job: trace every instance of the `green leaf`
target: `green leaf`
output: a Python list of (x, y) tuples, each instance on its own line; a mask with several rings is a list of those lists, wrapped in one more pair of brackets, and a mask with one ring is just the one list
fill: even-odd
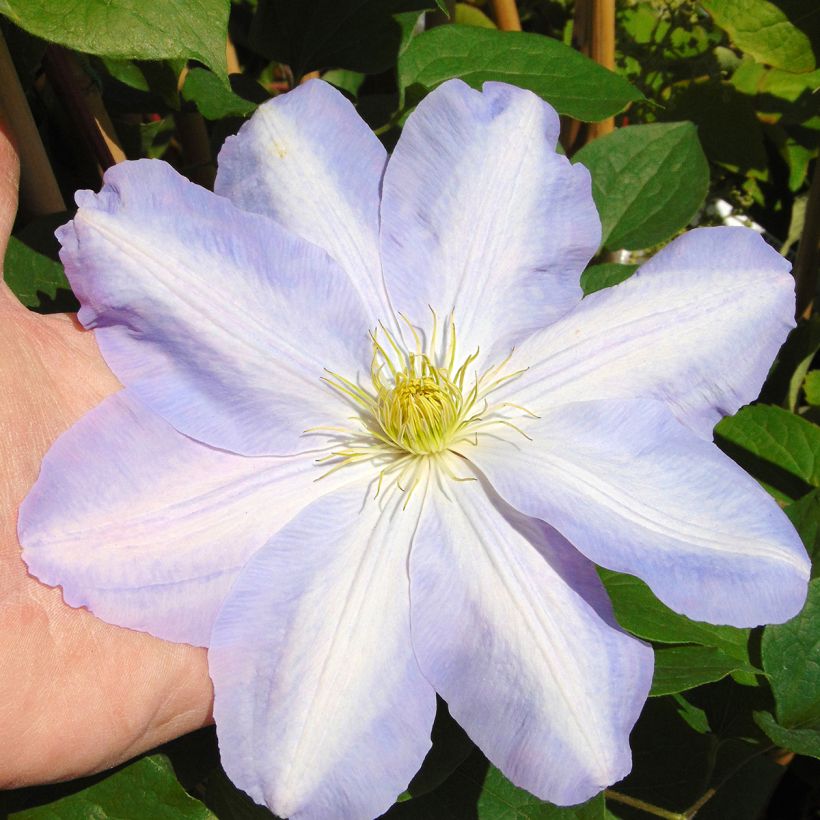
[(187, 794), (178, 782), (172, 767), (164, 755), (155, 754), (140, 759), (82, 790), (48, 804), (10, 814), (8, 820), (87, 820), (92, 817), (96, 820), (145, 820), (217, 820), (204, 805)]
[(768, 174), (768, 159), (761, 126), (751, 99), (739, 92), (730, 83), (708, 80), (698, 80), (674, 86), (674, 92), (666, 106), (659, 114), (659, 118), (669, 121), (689, 120), (697, 125), (699, 140), (707, 157), (712, 161), (721, 164), (733, 171), (741, 171), (758, 179), (765, 179)]
[(428, 794), (396, 804), (383, 816), (384, 820), (451, 820), (455, 818), (472, 818), (476, 820), (607, 820), (606, 807), (602, 793), (582, 805), (563, 808), (539, 800), (529, 793), (513, 785), (476, 750), (442, 785)]
[(496, 24), (480, 9), (467, 3), (456, 3), (455, 8), (454, 23), (484, 28), (493, 29), (497, 28)]
[[(204, 118), (211, 120), (217, 120), (226, 117), (247, 117), (255, 111), (257, 104), (240, 96), (225, 86), (217, 76), (212, 72), (202, 68), (194, 67), (188, 73), (182, 89), (182, 96), (186, 101), (194, 103)], [(260, 91), (264, 90), (259, 86)]]
[[(746, 820), (760, 816), (784, 769), (760, 754), (769, 742), (752, 720), (750, 711), (766, 701), (762, 687), (738, 687), (730, 678), (689, 691), (685, 699), (677, 696), (650, 699), (629, 739), (633, 754), (633, 769), (629, 776), (615, 787), (618, 792), (625, 793), (672, 811), (684, 812), (705, 794), (708, 788), (717, 788), (717, 792), (697, 813), (698, 820)], [(699, 716), (694, 722), (688, 709), (681, 709), (681, 702), (689, 703)], [(612, 808), (620, 813), (620, 806), (613, 801)], [(703, 732), (707, 719), (710, 732)], [(624, 815), (638, 819), (637, 814)]]
[(71, 296), (71, 289), (61, 264), (30, 248), (12, 235), (9, 241), (4, 262), (3, 277), (9, 287), (26, 307), (44, 310), (51, 303)]
[(709, 168), (694, 126), (690, 122), (679, 123), (639, 125), (622, 128), (589, 143), (576, 153), (572, 160), (586, 166), (592, 172), (593, 196), (602, 221), (602, 245), (611, 248), (643, 249), (655, 245), (669, 238), (687, 225), (702, 203), (709, 187)]
[(10, 18), (15, 24), (37, 36), (82, 52), (124, 59), (158, 60), (172, 58), (196, 59), (210, 68), (227, 84), (227, 72), (225, 47), (230, 0), (166, 0), (160, 3), (141, 0), (85, 0), (79, 5), (73, 0), (0, 0), (0, 12)]
[(590, 266), (582, 273), (580, 283), (585, 296), (599, 290), (616, 285), (630, 277), (640, 265), (609, 263), (603, 263)]
[(751, 666), (740, 661), (711, 646), (678, 646), (655, 649), (655, 668), (650, 695), (655, 696), (679, 693), (701, 685), (719, 680), (734, 672), (755, 672)]
[(341, 69), (332, 69), (322, 74), (322, 79), (350, 95), (354, 99), (358, 96), (358, 92), (366, 77), (364, 73)]
[(788, 729), (778, 724), (773, 715), (764, 711), (754, 713), (754, 717), (758, 725), (777, 745), (799, 754), (820, 758), (820, 721), (815, 722), (815, 726), (809, 726), (797, 729)]
[(438, 27), (414, 37), (399, 58), (399, 84), (406, 103), (414, 104), (427, 92), (449, 79), (459, 78), (475, 88), (490, 80), (507, 82), (532, 91), (550, 103), (561, 113), (583, 120), (600, 120), (619, 112), (630, 102), (642, 99), (640, 92), (618, 75), (608, 71), (559, 41), (538, 34), (519, 32), (507, 32), (453, 24)]
[(632, 576), (599, 569), (599, 573), (605, 585), (613, 605), (616, 618), (622, 627), (639, 637), (657, 642), (678, 644), (689, 643), (715, 648), (744, 666), (748, 665), (748, 652), (747, 647), (749, 630), (726, 626), (718, 626), (694, 621), (674, 612), (658, 600), (644, 582)]
[(764, 670), (768, 674), (776, 705), (777, 723), (788, 729), (817, 728), (820, 724), (820, 579), (816, 579), (810, 583), (807, 601), (801, 613), (785, 624), (768, 626), (764, 631), (761, 646), (761, 653)]
[(803, 387), (806, 399), (808, 403), (814, 406), (820, 405), (820, 370), (815, 370), (808, 373), (806, 376)]
[(394, 16), (401, 13), (429, 9), (437, 4), (432, 0), (311, 0), (309, 14), (302, 3), (291, 0), (260, 0), (250, 28), (250, 45), (260, 54), (289, 65), (297, 78), (310, 71), (331, 68), (341, 68), (368, 74), (381, 72), (395, 64), (402, 39), (402, 27)]
[(815, 355), (820, 349), (820, 316), (814, 315), (807, 321), (801, 321), (788, 337), (782, 348), (761, 392), (761, 400), (773, 404), (783, 404), (791, 410), (796, 410), (803, 382)]
[(815, 489), (783, 509), (798, 532), (808, 553), (813, 560), (812, 577), (820, 575), (820, 534), (820, 490)]
[(780, 407), (759, 404), (742, 408), (738, 413), (721, 421), (715, 428), (715, 442), (729, 455), (756, 478), (779, 500), (790, 501), (802, 496), (813, 488), (820, 486), (820, 427)]
[(797, 0), (774, 2), (767, 0), (705, 0), (704, 5), (718, 24), (727, 31), (735, 46), (751, 55), (760, 62), (779, 68), (794, 72), (812, 71), (816, 65), (811, 39), (808, 34), (796, 26), (789, 17), (801, 14), (808, 18), (807, 7), (801, 5), (806, 0)]

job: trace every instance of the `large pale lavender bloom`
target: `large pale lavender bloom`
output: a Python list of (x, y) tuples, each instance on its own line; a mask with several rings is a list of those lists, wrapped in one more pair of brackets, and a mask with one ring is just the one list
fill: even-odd
[(436, 691), (484, 753), (515, 783), (559, 805), (581, 802), (630, 771), (628, 736), (650, 687), (652, 650), (619, 629), (592, 563), (642, 577), (668, 606), (695, 619), (742, 626), (784, 621), (799, 611), (810, 567), (799, 539), (775, 503), (710, 441), (714, 422), (755, 397), (771, 361), (792, 324), (793, 296), (788, 264), (749, 230), (698, 229), (674, 241), (625, 283), (581, 300), (579, 276), (601, 239), (587, 171), (555, 153), (558, 116), (537, 96), (492, 82), (480, 93), (454, 80), (430, 94), (410, 117), (391, 159), (342, 95), (316, 80), (264, 105), (222, 151), (215, 195), (199, 189), (159, 161), (129, 162), (109, 170), (101, 193), (78, 193), (79, 214), (60, 233), (66, 270), (83, 307), (79, 317), (126, 388), (91, 412), (53, 446), (19, 519), (25, 560), (34, 574), (107, 621), (208, 648), (222, 761), (236, 784), (283, 816), (365, 818), (384, 812), (416, 772), (429, 746)]

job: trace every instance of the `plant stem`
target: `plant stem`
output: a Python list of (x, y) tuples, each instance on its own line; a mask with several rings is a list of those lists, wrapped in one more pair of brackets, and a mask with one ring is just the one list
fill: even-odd
[(503, 31), (521, 31), (522, 29), (520, 18), (515, 0), (492, 0), (492, 8), (495, 21), (499, 29)]
[(604, 792), (606, 798), (643, 811), (654, 816), (662, 818), (665, 820), (688, 820), (688, 816), (683, 813), (673, 812), (625, 794), (608, 789)]
[(72, 53), (63, 47), (52, 44), (48, 47), (43, 63), (49, 81), (64, 104), (68, 113), (102, 171), (126, 159), (112, 122), (105, 108), (97, 86)]
[(0, 106), (4, 123), (12, 132), (21, 165), (20, 196), (23, 209), (33, 216), (39, 216), (66, 211), (66, 207), (58, 185), (4, 38), (0, 32)]
[(811, 315), (820, 271), (820, 172), (820, 162), (815, 161), (805, 214), (805, 218), (794, 268), (796, 284), (796, 313), (798, 318), (802, 317), (807, 318)]

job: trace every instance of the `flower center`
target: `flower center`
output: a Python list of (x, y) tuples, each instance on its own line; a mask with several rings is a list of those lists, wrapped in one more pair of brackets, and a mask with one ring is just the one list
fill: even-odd
[(378, 379), (373, 381), (377, 392), (377, 418), (384, 434), (401, 449), (417, 455), (429, 454), (444, 451), (457, 427), (463, 401), (460, 390), (447, 379), (446, 374), (423, 359), (420, 368), (415, 360), (412, 367), (396, 374), (394, 387), (386, 387)]
[(456, 330), (452, 322), (440, 339), (435, 313), (431, 333), (423, 338), (422, 332), (408, 321), (404, 320), (414, 343), (412, 351), (407, 349), (395, 335), (383, 327), (371, 334), (373, 349), (369, 387), (328, 370), (324, 382), (355, 406), (357, 427), (317, 427), (306, 432), (326, 436), (335, 441), (329, 453), (318, 461), (333, 464), (331, 471), (352, 463), (367, 461), (380, 465), (379, 487), (385, 475), (396, 473), (395, 483), (402, 487), (415, 485), (406, 477), (418, 474), (423, 461), (433, 459), (448, 472), (446, 453), (464, 445), (475, 445), (487, 428), (503, 426), (521, 432), (509, 418), (509, 413), (533, 415), (525, 409), (507, 402), (491, 403), (488, 397), (501, 386), (520, 375), (523, 371), (503, 373), (509, 358), (479, 374), (471, 368), (479, 354), (477, 350), (456, 364)]

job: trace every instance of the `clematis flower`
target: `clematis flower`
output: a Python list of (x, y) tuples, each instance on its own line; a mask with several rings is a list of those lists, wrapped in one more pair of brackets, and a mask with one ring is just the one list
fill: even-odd
[(593, 564), (642, 577), (664, 603), (691, 618), (741, 626), (784, 621), (801, 609), (810, 567), (801, 543), (773, 499), (711, 443), (713, 423), (755, 397), (771, 361), (792, 325), (793, 285), (786, 262), (750, 230), (698, 229), (672, 242), (622, 285), (582, 298), (578, 277), (601, 240), (587, 170), (557, 154), (558, 116), (532, 93), (491, 82), (480, 93), (455, 80), (430, 93), (408, 120), (391, 159), (342, 95), (316, 80), (265, 104), (221, 151), (215, 195), (193, 185), (160, 161), (127, 162), (108, 171), (101, 193), (79, 192), (77, 217), (59, 232), (65, 268), (82, 306), (79, 316), (124, 386), (55, 442), (21, 511), (19, 533), (30, 572), (109, 622), (208, 648), (222, 761), (233, 782), (280, 815), (295, 818), (371, 818), (387, 809), (418, 769), (429, 747), (437, 693), (478, 746), (513, 782), (556, 804), (580, 803), (630, 771), (628, 736), (650, 688), (652, 649), (619, 629)]

